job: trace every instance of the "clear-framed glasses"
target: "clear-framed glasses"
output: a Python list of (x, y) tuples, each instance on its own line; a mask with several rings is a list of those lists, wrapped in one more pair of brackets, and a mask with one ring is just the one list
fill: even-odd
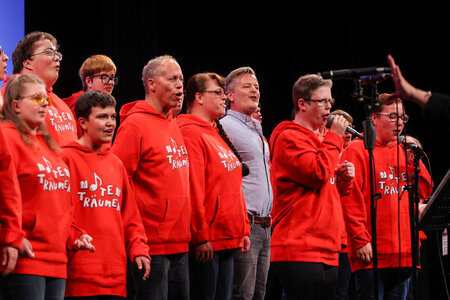
[(49, 56), (52, 60), (55, 59), (56, 56), (60, 62), (61, 61), (63, 56), (62, 57), (62, 53), (49, 48), (41, 52), (35, 53), (30, 55), (30, 58), (37, 55), (41, 55), (43, 54)]
[(21, 97), (20, 99), (30, 98), (36, 105), (42, 105), (46, 100), (51, 106), (52, 102), (51, 98), (48, 98), (47, 95), (41, 94), (39, 92), (39, 94), (28, 96)]
[(217, 96), (222, 97), (226, 94), (225, 93), (224, 90), (220, 89), (222, 90), (206, 90), (201, 92), (211, 93), (215, 93)]
[(332, 98), (328, 99), (305, 99), (305, 101), (308, 101), (315, 102), (320, 106), (325, 106), (327, 102), (328, 103), (332, 106), (335, 104), (335, 99)]
[(105, 85), (111, 83), (109, 82), (113, 82), (114, 85), (117, 85), (119, 80), (119, 77), (117, 76), (110, 76), (106, 74), (100, 74), (98, 75), (94, 75), (88, 76), (92, 78), (99, 77), (102, 83), (105, 84)]
[(404, 114), (401, 116), (400, 116), (396, 113), (384, 113), (380, 112), (376, 114), (383, 115), (388, 115), (391, 122), (392, 121), (397, 121), (399, 118), (402, 119), (403, 123), (407, 123), (409, 119), (409, 116), (405, 114)]

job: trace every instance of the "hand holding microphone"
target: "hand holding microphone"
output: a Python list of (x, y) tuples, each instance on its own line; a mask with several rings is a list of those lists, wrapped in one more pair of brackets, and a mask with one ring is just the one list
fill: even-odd
[[(347, 126), (347, 122), (345, 118), (343, 116), (337, 115), (329, 115), (327, 119), (327, 122), (326, 127), (330, 127), (330, 131), (334, 131), (342, 136), (344, 133), (346, 131), (357, 137), (363, 140), (363, 136), (357, 131), (351, 127)], [(343, 130), (341, 127), (343, 126)]]

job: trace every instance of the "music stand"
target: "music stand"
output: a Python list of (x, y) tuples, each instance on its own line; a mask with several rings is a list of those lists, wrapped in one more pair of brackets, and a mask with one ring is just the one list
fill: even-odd
[(450, 168), (446, 174), (444, 178), (436, 189), (431, 196), (428, 203), (419, 217), (418, 226), (418, 230), (442, 230), (450, 227)]

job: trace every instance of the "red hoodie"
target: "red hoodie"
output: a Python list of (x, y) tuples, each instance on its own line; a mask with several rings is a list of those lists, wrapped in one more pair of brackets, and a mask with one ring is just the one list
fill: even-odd
[(64, 147), (62, 156), (69, 168), (72, 182), (71, 190), (72, 200), (75, 206), (74, 211), (74, 217), (76, 224), (86, 230), (93, 239), (96, 249), (94, 253), (86, 251), (79, 251), (74, 253), (69, 257), (68, 276), (65, 293), (65, 297), (77, 297), (101, 295), (115, 295), (126, 297), (126, 278), (127, 254), (132, 262), (138, 256), (145, 256), (149, 258), (147, 240), (136, 203), (128, 182), (126, 171), (120, 159), (108, 150), (95, 152), (83, 146), (77, 142), (72, 142)]
[(207, 122), (192, 114), (184, 114), (177, 117), (177, 121), (188, 149), (190, 162), (189, 170), (190, 178), (190, 190), (192, 210), (192, 221), (191, 225), (192, 235), (192, 244), (196, 245), (210, 240), (214, 251), (242, 247), (242, 238), (251, 234), (242, 187), (242, 167), (240, 161), (219, 134), (216, 126), (212, 126)]
[(164, 255), (188, 252), (189, 244), (191, 236), (190, 232), (191, 208), (189, 196), (189, 163), (188, 154), (180, 131), (175, 121), (170, 114), (166, 117), (159, 113), (151, 105), (141, 100), (124, 105), (120, 112), (120, 123), (112, 150), (122, 161), (127, 171), (129, 179), (134, 189), (136, 198), (146, 232), (151, 255)]
[[(70, 109), (57, 95), (53, 93), (53, 89), (47, 89), (47, 95), (52, 104), (47, 106), (47, 112), (45, 120), (46, 125), (48, 130), (57, 144), (62, 146), (68, 143), (77, 139), (77, 123), (75, 118)], [(1, 91), (3, 95), (4, 95), (8, 80), (12, 77), (8, 76), (6, 79)]]
[(39, 130), (36, 136), (27, 135), (35, 145), (26, 145), (12, 123), (6, 121), (3, 125), (5, 137), (8, 141), (13, 155), (13, 161), (19, 181), (22, 201), (22, 228), (25, 233), (25, 237), (31, 242), (35, 258), (19, 258), (14, 273), (36, 275), (61, 278), (66, 278), (67, 272), (67, 252), (66, 247), (71, 248), (74, 240), (81, 232), (75, 232), (71, 230), (72, 218), (72, 209), (70, 199), (70, 174), (67, 166), (61, 158), (58, 153), (48, 148)]
[[(407, 191), (403, 191), (407, 183), (407, 173), (405, 163), (405, 153), (402, 147), (397, 152), (397, 142), (389, 145), (382, 145), (377, 141), (373, 151), (375, 166), (375, 177), (374, 191), (382, 196), (377, 201), (377, 248), (378, 268), (385, 268), (412, 267), (411, 248), (411, 238), (409, 208), (409, 196)], [(363, 140), (355, 140), (345, 150), (341, 159), (352, 162), (355, 166), (355, 182), (350, 194), (341, 198), (349, 241), (349, 255), (352, 271), (372, 268), (372, 264), (366, 265), (357, 259), (355, 251), (368, 243), (372, 243), (371, 234), (371, 198), (370, 187), (369, 154), (365, 148)], [(420, 162), (420, 170), (426, 170), (425, 166)]]
[(336, 170), (343, 145), (342, 137), (333, 132), (327, 132), (321, 142), (318, 136), (311, 131), (292, 121), (284, 121), (275, 128), (270, 139), (272, 159), (272, 177), (274, 192), (274, 212), (273, 231), (271, 245), (271, 261), (289, 261), (316, 262), (334, 266), (338, 266), (338, 254), (341, 247), (341, 242), (342, 212), (338, 188), (344, 190), (349, 188), (352, 182), (341, 182), (336, 174)]
[[(8, 145), (3, 132), (2, 126), (0, 126), (0, 187), (0, 209), (1, 213), (0, 220), (0, 250), (3, 245), (11, 246), (19, 249), (21, 246), (24, 234), (22, 230), (22, 207), (19, 183), (14, 165), (12, 156), (9, 145)], [(0, 271), (2, 271), (2, 267), (0, 264)]]

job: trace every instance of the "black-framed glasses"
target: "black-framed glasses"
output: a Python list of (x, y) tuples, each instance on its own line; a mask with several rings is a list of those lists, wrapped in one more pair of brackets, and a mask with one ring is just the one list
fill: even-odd
[(328, 103), (332, 106), (335, 104), (335, 99), (332, 98), (328, 99), (305, 99), (305, 101), (310, 101), (315, 102), (320, 106), (325, 106), (327, 102)]
[(119, 77), (117, 76), (110, 76), (106, 74), (100, 74), (98, 75), (94, 75), (88, 76), (92, 78), (99, 77), (102, 83), (106, 85), (107, 84), (108, 84), (112, 81), (114, 85), (117, 85), (119, 80)]
[(384, 115), (388, 115), (390, 121), (397, 121), (398, 119), (402, 119), (403, 123), (407, 123), (409, 119), (409, 116), (405, 114), (404, 114), (401, 116), (400, 116), (396, 113), (384, 113), (380, 112), (376, 114)]
[(41, 52), (35, 53), (30, 55), (30, 58), (37, 55), (46, 55), (50, 57), (53, 61), (54, 60), (56, 56), (60, 62), (61, 61), (63, 56), (62, 57), (62, 53), (49, 48)]
[(33, 95), (29, 96), (24, 96), (19, 99), (22, 99), (29, 98), (37, 105), (42, 105), (46, 100), (51, 106), (52, 102), (51, 98), (48, 98), (48, 96), (43, 94), (38, 93), (38, 94)]
[(222, 90), (206, 90), (201, 92), (211, 93), (215, 93), (217, 96), (222, 97), (225, 95), (226, 95), (224, 91), (225, 90), (220, 89)]

